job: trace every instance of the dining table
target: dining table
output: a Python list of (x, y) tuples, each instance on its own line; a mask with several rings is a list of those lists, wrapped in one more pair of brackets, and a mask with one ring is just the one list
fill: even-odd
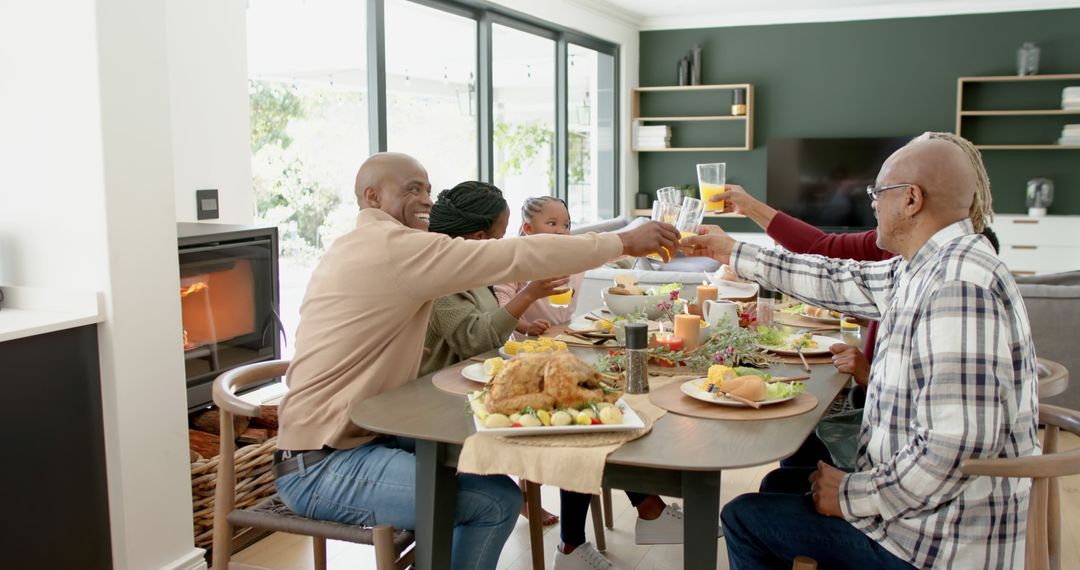
[[(648, 434), (624, 444), (607, 456), (602, 479), (605, 487), (683, 498), (684, 530), (683, 568), (688, 569), (716, 569), (721, 475), (723, 471), (772, 463), (795, 453), (851, 376), (838, 372), (832, 365), (813, 365), (805, 389), (816, 396), (819, 403), (812, 411), (786, 418), (765, 420), (722, 420), (697, 418), (670, 412), (657, 419)], [(423, 570), (449, 569), (456, 495), (456, 464), (465, 440), (476, 432), (472, 418), (466, 412), (466, 397), (437, 389), (430, 374), (371, 398), (358, 401), (350, 407), (350, 418), (357, 426), (378, 433), (415, 439), (416, 443), (416, 568)], [(801, 374), (800, 366), (776, 363), (768, 371), (776, 376)], [(497, 355), (494, 350), (484, 356)]]

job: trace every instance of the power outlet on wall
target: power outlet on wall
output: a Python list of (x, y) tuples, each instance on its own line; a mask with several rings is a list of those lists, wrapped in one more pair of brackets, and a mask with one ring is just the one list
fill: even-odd
[(196, 190), (197, 220), (219, 219), (219, 212), (218, 189)]

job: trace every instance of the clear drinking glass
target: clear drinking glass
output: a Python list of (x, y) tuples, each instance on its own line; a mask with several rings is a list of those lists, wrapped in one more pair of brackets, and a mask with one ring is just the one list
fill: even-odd
[[(675, 225), (678, 219), (681, 210), (680, 206), (675, 203), (658, 200), (653, 203), (652, 220)], [(650, 259), (658, 261), (663, 261), (659, 253), (654, 253), (646, 256)], [(673, 252), (668, 251), (669, 257), (673, 256)]]
[(683, 238), (697, 234), (698, 229), (702, 222), (704, 217), (705, 205), (702, 200), (694, 198), (686, 197), (680, 209), (674, 225)]
[(852, 315), (846, 314), (841, 314), (840, 321), (841, 334), (843, 342), (850, 346), (861, 347), (863, 343), (862, 340), (861, 327), (857, 318)]
[(679, 205), (671, 202), (657, 200), (653, 205), (652, 220), (666, 223), (674, 225), (677, 221), (681, 207)]
[(552, 307), (561, 308), (568, 307), (571, 303), (574, 291), (571, 286), (566, 292), (548, 296), (549, 303)]
[(710, 197), (725, 192), (726, 174), (726, 163), (710, 163), (706, 164), (697, 164), (698, 179), (701, 199), (705, 204), (705, 211), (723, 211), (724, 205), (724, 201), (711, 202)]
[(680, 205), (683, 195), (679, 189), (672, 187), (665, 187), (657, 190), (657, 198), (659, 201)]

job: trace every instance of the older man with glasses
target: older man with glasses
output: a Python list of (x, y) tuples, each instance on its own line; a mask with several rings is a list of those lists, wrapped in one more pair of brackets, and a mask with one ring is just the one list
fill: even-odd
[(1036, 366), (1027, 315), (1015, 282), (988, 242), (975, 232), (969, 214), (980, 207), (974, 192), (986, 179), (980, 156), (968, 142), (949, 134), (927, 134), (910, 143), (887, 159), (869, 192), (878, 221), (876, 245), (898, 256), (881, 262), (859, 262), (794, 254), (738, 243), (718, 229), (685, 240), (684, 251), (728, 261), (740, 275), (822, 307), (881, 321), (854, 473), (847, 473), (825, 464), (773, 479), (776, 486), (737, 498), (724, 508), (722, 517), (731, 568), (788, 568), (796, 555), (807, 555), (829, 568), (1010, 568), (1023, 566), (1029, 481), (1025, 479), (965, 476), (957, 466), (967, 458), (1024, 456), (1038, 454)]

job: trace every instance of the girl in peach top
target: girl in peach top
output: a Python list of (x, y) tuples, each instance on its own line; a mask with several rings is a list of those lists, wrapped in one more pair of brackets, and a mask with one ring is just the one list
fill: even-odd
[[(568, 209), (562, 200), (551, 196), (541, 196), (526, 199), (522, 209), (522, 235), (547, 234), (569, 234), (571, 225)], [(514, 338), (520, 340), (526, 335), (535, 336), (540, 335), (550, 327), (570, 323), (577, 306), (577, 298), (575, 294), (567, 307), (554, 307), (545, 298), (533, 303), (523, 314), (515, 330)], [(504, 305), (516, 296), (527, 286), (528, 282), (502, 284), (495, 287), (496, 296), (500, 305)], [(584, 274), (580, 273), (570, 276), (570, 285), (574, 291), (579, 291), (584, 279)]]

